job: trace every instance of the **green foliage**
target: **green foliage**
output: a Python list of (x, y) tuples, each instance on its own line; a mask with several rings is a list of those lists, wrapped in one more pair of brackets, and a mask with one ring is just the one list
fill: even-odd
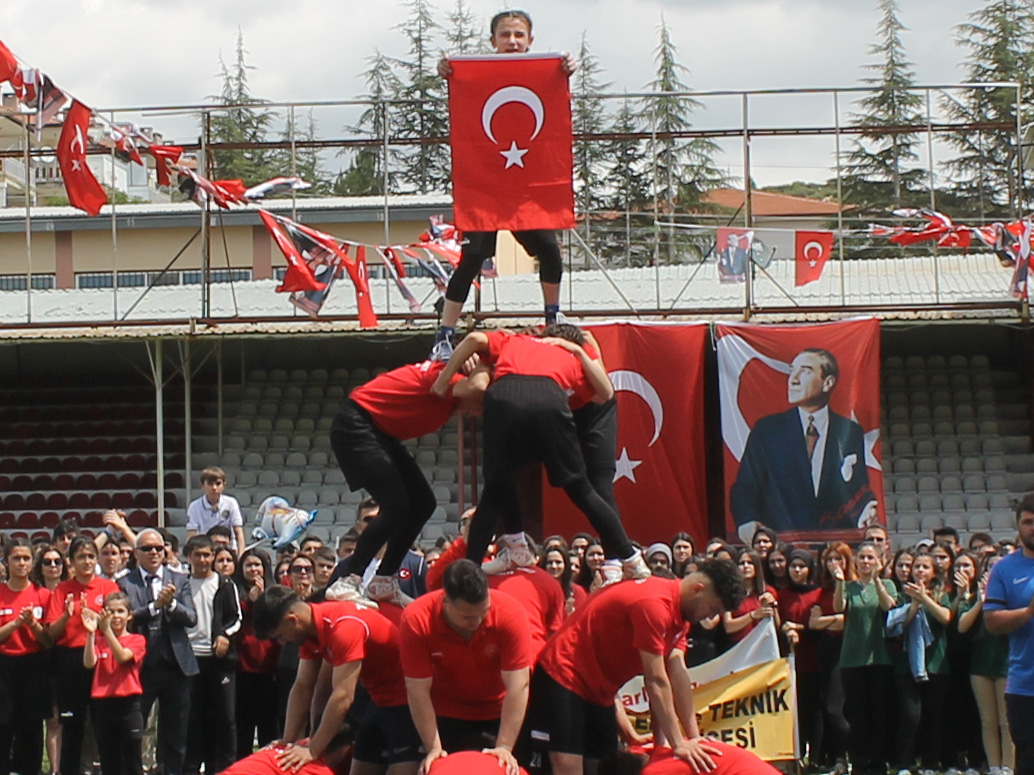
[(306, 196), (322, 196), (331, 193), (332, 182), (325, 168), (318, 148), (298, 145), (318, 141), (317, 124), (313, 112), (310, 108), (304, 115), (304, 119), (300, 120), (296, 111), (289, 111), (287, 123), (281, 135), (281, 140), (286, 143), (295, 142), (295, 148), (292, 161), (292, 153), (289, 147), (275, 153), (276, 162), (281, 174), (288, 175), (293, 174), (310, 183), (312, 187), (299, 194)]
[[(1021, 116), (1017, 117), (1017, 89), (1007, 87), (970, 90), (954, 99), (949, 94), (942, 102), (951, 120), (962, 122), (1000, 122), (1009, 127), (1016, 126), (1018, 120), (1025, 125), (1034, 120), (1034, 86), (1030, 77), (1034, 67), (1034, 11), (1030, 0), (986, 0), (981, 8), (969, 15), (968, 22), (957, 27), (956, 45), (968, 50), (964, 66), (966, 80), (973, 82), (1017, 82), (1023, 84), (1020, 91)], [(1024, 182), (1019, 179), (1015, 133), (1009, 129), (956, 132), (949, 137), (959, 154), (949, 162), (956, 195), (969, 206), (953, 213), (956, 217), (1009, 217), (1024, 208)]]
[(484, 53), (488, 50), (487, 37), (479, 20), (465, 0), (455, 0), (455, 4), (447, 14), (447, 25), (444, 32), (448, 53), (466, 55)]
[[(579, 68), (574, 74), (571, 85), (574, 92), (572, 102), (572, 122), (575, 135), (594, 135), (602, 133), (606, 127), (607, 119), (605, 102), (599, 95), (609, 90), (612, 84), (601, 80), (603, 70), (597, 57), (590, 51), (585, 33), (583, 33), (578, 54)], [(605, 198), (607, 148), (597, 140), (575, 139), (573, 148), (574, 182), (577, 208), (586, 219), (586, 224), (591, 213), (602, 208)]]
[[(229, 68), (220, 55), (222, 85), (221, 94), (209, 97), (228, 107), (224, 110), (211, 112), (210, 137), (213, 143), (247, 144), (266, 142), (270, 128), (277, 115), (273, 112), (260, 107), (268, 101), (252, 95), (248, 84), (248, 73), (256, 68), (247, 63), (247, 51), (244, 46), (243, 32), (239, 28), (234, 64)], [(279, 174), (274, 154), (262, 148), (232, 148), (213, 151), (214, 169), (208, 171), (209, 177), (225, 179), (241, 179), (249, 186)]]
[(846, 172), (843, 177), (846, 200), (872, 210), (884, 211), (916, 203), (928, 195), (922, 190), (928, 179), (927, 172), (918, 166), (919, 156), (916, 149), (921, 139), (915, 131), (897, 131), (897, 127), (920, 125), (924, 120), (920, 111), (924, 101), (922, 96), (914, 91), (915, 75), (912, 63), (907, 58), (901, 36), (906, 29), (899, 19), (897, 0), (877, 0), (881, 16), (877, 31), (877, 41), (870, 46), (869, 53), (879, 60), (864, 67), (875, 75), (860, 79), (876, 89), (857, 102), (860, 112), (853, 114), (855, 124), (864, 130), (847, 158)]

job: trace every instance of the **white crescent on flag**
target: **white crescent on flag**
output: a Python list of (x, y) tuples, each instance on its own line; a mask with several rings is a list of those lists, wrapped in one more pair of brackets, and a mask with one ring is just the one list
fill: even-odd
[(728, 334), (718, 339), (717, 349), (724, 379), (719, 380), (721, 413), (723, 420), (723, 434), (725, 443), (737, 461), (741, 460), (744, 452), (750, 428), (740, 409), (738, 400), (740, 380), (743, 371), (752, 360), (758, 359), (776, 371), (789, 375), (792, 369), (789, 364), (762, 354), (742, 338), (734, 334)]

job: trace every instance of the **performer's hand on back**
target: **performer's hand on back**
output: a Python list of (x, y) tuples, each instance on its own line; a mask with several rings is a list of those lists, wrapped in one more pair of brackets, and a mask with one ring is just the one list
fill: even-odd
[(717, 768), (711, 756), (722, 756), (722, 751), (707, 743), (705, 738), (699, 737), (684, 741), (673, 747), (673, 755), (690, 763), (696, 772), (707, 772)]

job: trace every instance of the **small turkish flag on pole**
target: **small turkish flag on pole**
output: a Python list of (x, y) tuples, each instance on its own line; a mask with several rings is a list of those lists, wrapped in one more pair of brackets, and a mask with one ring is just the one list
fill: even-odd
[(797, 231), (795, 237), (796, 246), (795, 253), (796, 259), (795, 286), (799, 287), (818, 280), (821, 276), (825, 265), (832, 253), (834, 233), (826, 231)]
[(72, 103), (67, 113), (59, 140), (57, 151), (57, 155), (67, 193), (71, 204), (93, 216), (98, 215), (102, 206), (107, 201), (107, 195), (87, 165), (86, 152), (88, 141), (88, 132), (91, 110), (77, 100)]
[(568, 76), (563, 70), (560, 54), (541, 55), (495, 55), (484, 57), (453, 57), (449, 91), (455, 225), (463, 231), (566, 229), (575, 226), (574, 211), (571, 108)]

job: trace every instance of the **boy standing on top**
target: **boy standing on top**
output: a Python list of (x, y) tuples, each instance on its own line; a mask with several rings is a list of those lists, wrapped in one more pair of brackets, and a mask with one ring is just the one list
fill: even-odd
[[(447, 289), (440, 328), (430, 358), (447, 362), (453, 350), (456, 325), (471, 285), (478, 274), (485, 260), (495, 255), (497, 232), (464, 232), (460, 262), (453, 273)], [(513, 232), (513, 236), (529, 255), (538, 260), (547, 325), (562, 321), (559, 311), (560, 282), (562, 274), (562, 258), (554, 230), (529, 230)], [(531, 18), (525, 11), (508, 10), (495, 14), (490, 23), (490, 44), (496, 53), (510, 55), (527, 53), (533, 42)], [(577, 69), (578, 63), (572, 55), (566, 54), (563, 63), (564, 70), (569, 76)], [(447, 57), (439, 62), (438, 70), (441, 77), (448, 79), (452, 74), (452, 67)]]
[(238, 501), (234, 497), (224, 494), (226, 475), (220, 467), (207, 467), (201, 472), (200, 479), (203, 495), (191, 502), (188, 508), (186, 525), (188, 539), (200, 534), (204, 535), (213, 527), (220, 525), (228, 528), (232, 531), (231, 548), (239, 554), (243, 551), (245, 544), (243, 525), (243, 518)]

